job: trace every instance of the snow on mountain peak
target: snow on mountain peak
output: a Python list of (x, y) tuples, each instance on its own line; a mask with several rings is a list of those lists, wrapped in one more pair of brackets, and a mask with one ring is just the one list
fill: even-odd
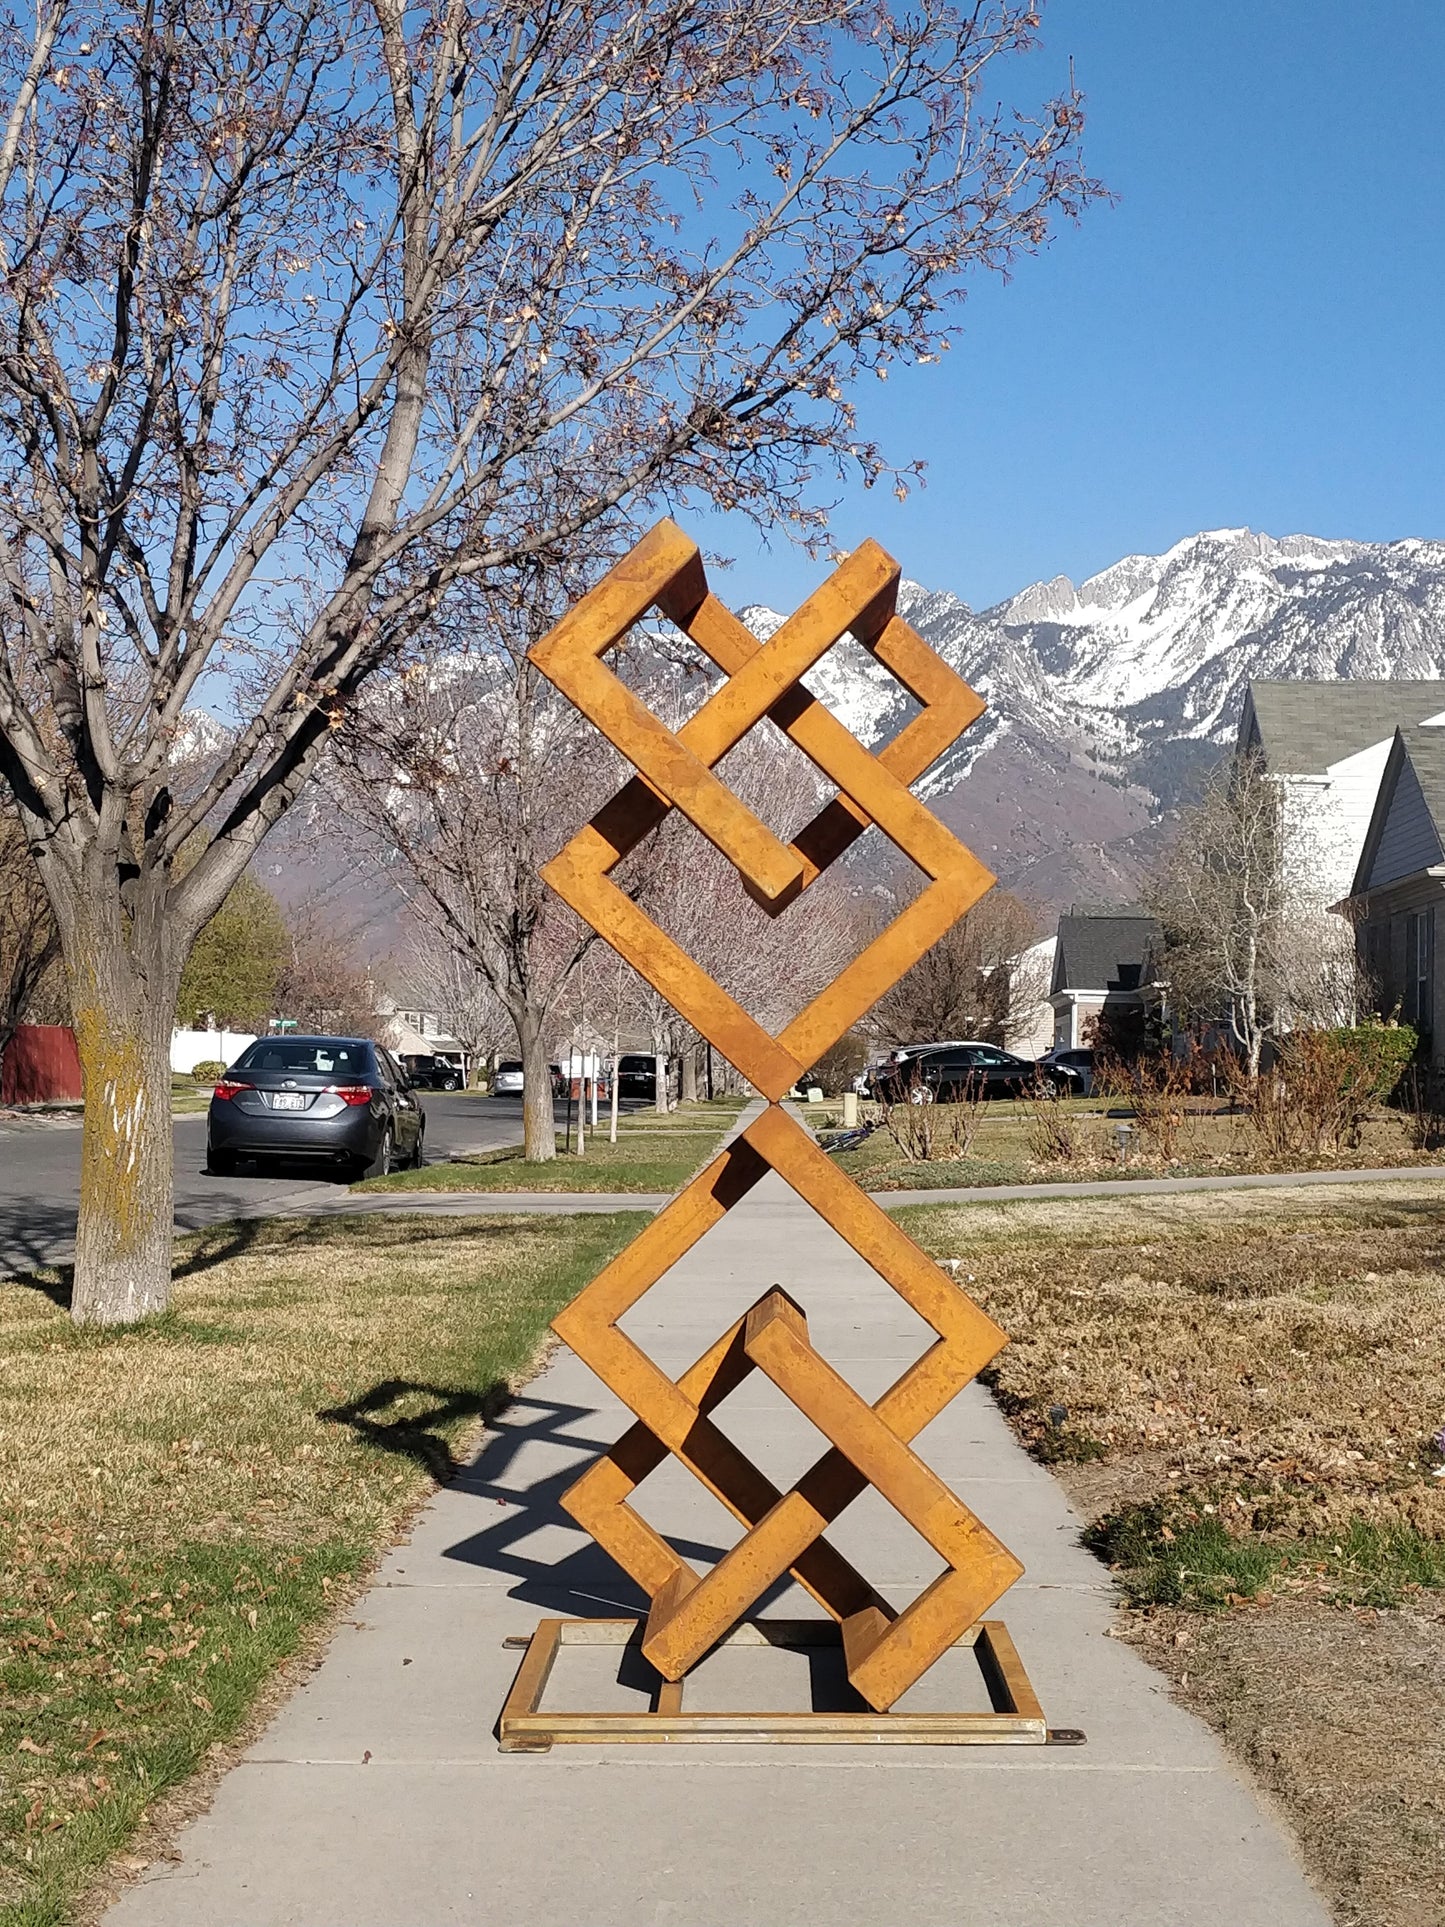
[[(988, 794), (990, 863), (1005, 877), (1046, 874), (1040, 890), (1062, 893), (1082, 885), (1080, 839), (1098, 854), (1109, 838), (1099, 826), (1104, 795), (1129, 796), (1134, 813), (1173, 801), (1189, 777), (1233, 739), (1249, 679), (1436, 678), (1445, 674), (1445, 542), (1420, 537), (1381, 544), (1223, 526), (1186, 537), (1160, 554), (1130, 554), (1077, 585), (1065, 575), (1034, 583), (995, 607), (977, 613), (956, 595), (905, 579), (900, 586), (899, 613), (989, 701), (989, 711), (919, 785), (923, 794), (954, 797), (966, 816)], [(808, 685), (861, 739), (875, 746), (891, 737), (914, 711), (895, 681), (864, 651), (850, 643), (830, 653), (808, 677)], [(1057, 819), (1046, 830), (1024, 771), (1032, 766), (1058, 788)], [(741, 615), (759, 637), (773, 634), (783, 618), (755, 604)], [(985, 761), (998, 757), (999, 782), (978, 779)], [(1098, 893), (1098, 865), (1086, 876)], [(1012, 808), (1012, 827), (995, 819)]]

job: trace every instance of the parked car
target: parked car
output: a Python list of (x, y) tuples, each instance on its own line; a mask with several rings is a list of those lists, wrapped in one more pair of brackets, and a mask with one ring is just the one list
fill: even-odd
[(1075, 1081), (1074, 1089), (1078, 1095), (1088, 1097), (1094, 1094), (1096, 1075), (1096, 1059), (1094, 1050), (1083, 1048), (1068, 1048), (1054, 1047), (1038, 1061), (1050, 1070), (1063, 1070), (1071, 1073)]
[(928, 1053), (948, 1049), (994, 1049), (983, 1040), (969, 1039), (949, 1039), (903, 1045), (895, 1048), (879, 1063), (872, 1066), (863, 1073), (861, 1083), (855, 1081), (855, 1086), (863, 1096), (882, 1098), (885, 1091), (896, 1090), (907, 1076), (906, 1065)]
[(960, 1047), (945, 1047), (911, 1055), (877, 1082), (883, 1101), (949, 1102), (980, 1091), (985, 1098), (1016, 1097), (1038, 1093), (1057, 1095), (1073, 1093), (1074, 1073), (1062, 1068), (1056, 1070), (989, 1045), (978, 1044)]
[(617, 1079), (619, 1100), (629, 1099), (656, 1102), (656, 1061), (653, 1056), (642, 1054), (622, 1054), (618, 1061)]
[(400, 1060), (412, 1087), (456, 1092), (462, 1086), (462, 1074), (457, 1064), (441, 1056), (417, 1053), (403, 1056)]
[(218, 1175), (230, 1174), (240, 1158), (324, 1160), (364, 1175), (381, 1175), (401, 1165), (420, 1166), (424, 1159), (425, 1112), (402, 1068), (382, 1046), (366, 1039), (289, 1036), (257, 1039), (214, 1086), (208, 1113), (207, 1140), (208, 1168)]
[[(492, 1076), (491, 1091), (493, 1095), (521, 1095), (524, 1090), (524, 1070), (520, 1060), (506, 1060), (499, 1064)], [(566, 1096), (567, 1083), (565, 1075), (560, 1065), (553, 1063), (548, 1065), (549, 1079), (554, 1100)]]

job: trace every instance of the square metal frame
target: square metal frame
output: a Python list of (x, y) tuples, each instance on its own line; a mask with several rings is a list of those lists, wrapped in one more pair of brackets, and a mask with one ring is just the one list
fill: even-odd
[[(685, 1681), (668, 1682), (658, 1674), (649, 1711), (578, 1712), (543, 1710), (542, 1702), (556, 1661), (564, 1646), (640, 1647), (646, 1620), (629, 1617), (587, 1620), (544, 1618), (533, 1634), (509, 1639), (505, 1644), (525, 1651), (495, 1730), (502, 1752), (545, 1753), (554, 1745), (625, 1743), (697, 1744), (1030, 1745), (1081, 1743), (1083, 1735), (1071, 1730), (1050, 1731), (1033, 1688), (1004, 1622), (987, 1619), (967, 1629), (954, 1645), (973, 1649), (993, 1708), (988, 1712), (687, 1712), (683, 1705)], [(823, 1619), (765, 1619), (741, 1623), (719, 1645), (806, 1648), (842, 1646), (841, 1628)]]

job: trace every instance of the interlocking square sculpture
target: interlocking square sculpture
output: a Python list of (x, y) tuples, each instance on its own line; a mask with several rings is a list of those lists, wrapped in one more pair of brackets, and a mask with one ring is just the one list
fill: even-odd
[[(769, 1738), (857, 1738), (856, 1716), (683, 1716), (679, 1682), (719, 1641), (743, 1639), (748, 1613), (789, 1572), (837, 1624), (850, 1685), (881, 1716), (954, 1644), (975, 1645), (996, 1712), (905, 1721), (907, 1738), (1043, 1740), (1043, 1717), (1002, 1626), (983, 1617), (1024, 1568), (912, 1450), (910, 1443), (999, 1350), (1006, 1335), (819, 1147), (779, 1100), (995, 881), (908, 788), (984, 709), (980, 699), (896, 613), (899, 568), (873, 541), (863, 543), (767, 642), (758, 642), (708, 590), (699, 550), (671, 521), (662, 521), (530, 653), (531, 659), (639, 772), (543, 870), (544, 879), (769, 1100), (767, 1107), (554, 1321), (554, 1329), (636, 1415), (637, 1423), (564, 1496), (562, 1504), (651, 1599), (640, 1648), (664, 1683), (650, 1716), (540, 1716), (544, 1678), (571, 1622), (551, 1622), (535, 1637), (500, 1725), (504, 1746), (547, 1745), (554, 1739), (739, 1737), (738, 1719), (768, 1719)], [(776, 1037), (763, 1028), (612, 881), (611, 872), (675, 807), (735, 865), (751, 895), (774, 916), (787, 907), (872, 824), (883, 830), (930, 879), (921, 894)], [(780, 1174), (937, 1333), (937, 1341), (871, 1406), (811, 1345), (804, 1309), (771, 1289), (675, 1382), (618, 1326), (625, 1314), (770, 1170)], [(712, 773), (720, 758), (767, 717), (815, 763), (839, 793), (786, 845)], [(727, 679), (675, 734), (640, 702), (603, 660), (649, 610), (659, 610), (700, 647)], [(945, 1561), (942, 1575), (899, 1612), (823, 1535), (868, 1484), (884, 1496)], [(713, 1412), (751, 1371), (763, 1372), (830, 1442), (788, 1493), (779, 1492), (714, 1422)], [(921, 711), (887, 747), (873, 755), (804, 686), (800, 678), (850, 633), (916, 697)], [(672, 1454), (744, 1524), (743, 1539), (701, 1575), (631, 1505), (638, 1485)], [(800, 1622), (772, 1622), (776, 1640), (801, 1644)], [(874, 1717), (868, 1738), (900, 1736)]]

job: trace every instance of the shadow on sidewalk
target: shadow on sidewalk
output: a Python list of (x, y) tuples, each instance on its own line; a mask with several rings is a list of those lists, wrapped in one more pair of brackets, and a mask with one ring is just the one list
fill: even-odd
[[(522, 1395), (493, 1418), (482, 1450), (455, 1483), (468, 1493), (506, 1507), (502, 1517), (448, 1549), (445, 1557), (517, 1580), (510, 1596), (574, 1617), (600, 1617), (647, 1612), (649, 1601), (603, 1549), (590, 1540), (562, 1508), (559, 1500), (593, 1458), (607, 1451), (613, 1441), (592, 1436), (586, 1427), (597, 1415), (590, 1408)], [(559, 1456), (558, 1469), (525, 1485), (508, 1478), (509, 1469), (524, 1446), (555, 1445)], [(581, 1543), (561, 1558), (531, 1558), (522, 1549), (524, 1542), (544, 1528), (559, 1526)], [(724, 1547), (671, 1537), (667, 1542), (684, 1558), (710, 1565), (722, 1557)]]

